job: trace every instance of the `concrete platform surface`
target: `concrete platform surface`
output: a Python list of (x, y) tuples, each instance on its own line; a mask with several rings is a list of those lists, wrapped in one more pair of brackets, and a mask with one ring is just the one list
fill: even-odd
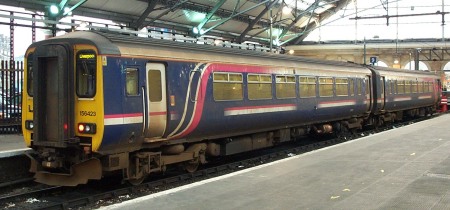
[(23, 136), (20, 134), (2, 134), (4, 135), (0, 135), (0, 158), (8, 157), (13, 156), (19, 155), (30, 150), (30, 149), (26, 147)]
[(102, 208), (107, 209), (182, 209), (186, 210), (209, 209), (325, 209), (450, 209), (450, 131), (449, 127), (450, 113), (433, 119), (362, 138), (353, 141), (264, 165), (162, 192)]

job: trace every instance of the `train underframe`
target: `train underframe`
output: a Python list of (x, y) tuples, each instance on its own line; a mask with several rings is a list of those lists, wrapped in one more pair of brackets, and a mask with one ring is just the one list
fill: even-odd
[[(166, 171), (167, 166), (174, 165), (180, 166), (189, 172), (194, 172), (202, 164), (206, 164), (209, 157), (225, 156), (271, 147), (281, 143), (294, 140), (299, 137), (309, 135), (332, 134), (338, 136), (345, 136), (355, 132), (366, 126), (372, 126), (376, 127), (409, 117), (425, 116), (435, 112), (435, 108), (430, 106), (422, 108), (401, 111), (380, 113), (376, 115), (359, 116), (343, 120), (274, 130), (244, 135), (211, 140), (205, 140), (187, 143), (179, 143), (152, 148), (143, 149), (136, 151), (105, 155), (97, 157), (93, 154), (86, 154), (75, 148), (70, 148), (58, 153), (55, 149), (44, 148), (45, 150), (38, 151), (39, 156), (31, 156), (32, 164), (30, 171), (35, 173), (36, 181), (50, 185), (56, 185), (73, 186), (86, 183), (92, 179), (100, 179), (106, 174), (114, 172), (121, 172), (125, 180), (132, 184), (140, 184), (149, 174)], [(73, 157), (67, 162), (67, 156)], [(65, 163), (57, 160), (65, 160)], [(64, 165), (71, 165), (65, 168)]]

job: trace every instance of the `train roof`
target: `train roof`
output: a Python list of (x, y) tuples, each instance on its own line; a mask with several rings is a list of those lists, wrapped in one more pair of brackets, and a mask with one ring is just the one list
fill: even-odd
[(363, 65), (350, 62), (343, 62), (317, 59), (288, 55), (256, 51), (197, 44), (150, 38), (125, 35), (113, 32), (91, 31), (78, 31), (31, 44), (30, 48), (40, 44), (44, 44), (59, 41), (71, 44), (87, 44), (96, 46), (98, 50), (99, 54), (108, 55), (138, 55), (140, 52), (142, 56), (150, 53), (150, 49), (159, 49), (152, 52), (155, 56), (166, 53), (168, 57), (172, 57), (191, 59), (195, 57), (206, 59), (212, 55), (215, 55), (215, 60), (222, 59), (224, 60), (228, 58), (229, 61), (239, 63), (238, 60), (243, 60), (242, 63), (246, 63), (250, 62), (259, 64), (266, 63), (272, 64), (282, 62), (284, 64), (290, 63), (293, 67), (298, 62), (310, 64), (310, 67), (315, 64), (320, 64), (326, 66), (337, 66), (355, 69), (366, 69), (370, 68), (377, 71), (386, 71), (410, 74), (420, 74), (427, 75), (434, 74), (431, 72), (415, 71), (371, 66), (367, 67)]
[(100, 54), (105, 54), (120, 55), (120, 49), (109, 40), (103, 36), (99, 34), (90, 32), (82, 31), (78, 31), (76, 32), (68, 33), (61, 36), (54, 37), (49, 39), (33, 43), (28, 47), (31, 48), (35, 47), (38, 45), (57, 42), (60, 41), (65, 43), (74, 44), (85, 44), (92, 45), (96, 46)]
[(400, 75), (408, 76), (413, 75), (424, 75), (422, 76), (431, 75), (436, 75), (436, 73), (430, 71), (414, 70), (399, 69), (386, 67), (371, 66), (368, 68), (370, 68), (381, 73), (393, 75), (393, 74)]
[(144, 37), (128, 36), (120, 35), (122, 34), (113, 33), (95, 32), (102, 35), (114, 43), (118, 43), (137, 44), (143, 46), (160, 47), (164, 48), (179, 49), (190, 51), (201, 52), (214, 53), (226, 55), (241, 56), (255, 57), (259, 58), (274, 59), (290, 61), (302, 62), (315, 63), (336, 65), (347, 66), (355, 67), (360, 65), (352, 63), (322, 60), (302, 57), (265, 52), (249, 50), (245, 50), (236, 48), (231, 48), (208, 45), (205, 45), (190, 43), (173, 41), (169, 40), (148, 38)]
[(96, 46), (98, 48), (99, 54), (110, 55), (119, 55), (123, 54), (118, 45), (124, 46), (127, 45), (137, 45), (143, 48), (157, 47), (161, 48), (183, 50), (193, 52), (198, 52), (219, 54), (226, 55), (241, 56), (266, 59), (274, 59), (282, 61), (288, 61), (312, 63), (352, 67), (361, 68), (361, 65), (353, 63), (323, 60), (287, 55), (256, 51), (222, 47), (189, 43), (179, 42), (169, 40), (157, 39), (118, 34), (120, 33), (94, 31), (76, 31), (78, 32), (73, 32), (60, 36), (34, 43), (29, 47), (32, 48), (38, 45), (63, 40), (67, 43), (72, 44), (88, 44)]

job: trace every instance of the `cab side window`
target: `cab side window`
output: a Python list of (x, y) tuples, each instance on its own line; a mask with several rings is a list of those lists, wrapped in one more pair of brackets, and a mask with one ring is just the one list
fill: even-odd
[(134, 96), (139, 95), (138, 88), (138, 80), (139, 82), (138, 73), (138, 69), (136, 68), (126, 68), (126, 95), (129, 96)]

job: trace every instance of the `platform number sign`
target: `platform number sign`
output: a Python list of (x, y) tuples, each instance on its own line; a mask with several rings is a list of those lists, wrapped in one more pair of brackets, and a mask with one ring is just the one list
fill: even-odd
[(378, 60), (377, 57), (370, 57), (370, 62), (373, 66), (376, 62), (377, 63)]

